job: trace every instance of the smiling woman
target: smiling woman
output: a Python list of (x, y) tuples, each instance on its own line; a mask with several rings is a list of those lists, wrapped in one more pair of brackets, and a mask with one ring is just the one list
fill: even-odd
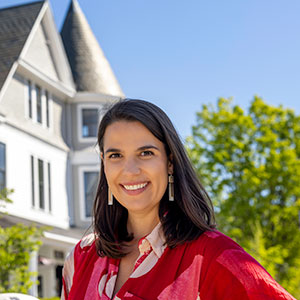
[(64, 285), (62, 299), (74, 300), (107, 299), (124, 300), (129, 299), (193, 300), (250, 299), (283, 299), (290, 300), (295, 299), (275, 282), (265, 269), (232, 240), (215, 229), (214, 216), (211, 201), (197, 178), (183, 146), (170, 120), (160, 108), (148, 102), (140, 100), (124, 100), (112, 106), (103, 117), (98, 130), (98, 142), (101, 153), (101, 161), (100, 178), (94, 203), (93, 220), (94, 233), (82, 239), (75, 247), (66, 260), (63, 273)]
[(143, 125), (139, 122), (118, 121), (108, 126), (105, 132), (103, 140), (103, 160), (105, 176), (112, 193), (119, 203), (127, 209), (129, 218), (128, 221), (134, 216), (134, 218), (141, 217), (145, 220), (146, 218), (157, 224), (159, 221), (159, 204), (166, 190), (168, 181), (168, 174), (172, 174), (172, 164), (170, 160), (167, 156), (164, 144), (158, 139)]

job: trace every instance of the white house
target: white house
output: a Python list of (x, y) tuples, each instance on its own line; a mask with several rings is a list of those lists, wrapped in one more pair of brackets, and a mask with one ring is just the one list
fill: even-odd
[(27, 224), (34, 222), (39, 226), (44, 225), (51, 226), (51, 230), (45, 232), (42, 249), (32, 258), (31, 265), (32, 270), (38, 270), (40, 285), (33, 288), (30, 293), (35, 296), (52, 297), (60, 294), (62, 264), (67, 253), (84, 234), (91, 222), (91, 207), (98, 178), (100, 162), (95, 144), (98, 124), (102, 109), (109, 103), (115, 102), (124, 97), (123, 93), (87, 21), (76, 0), (72, 0), (60, 34), (58, 31), (48, 1), (40, 1), (22, 5), (0, 9), (0, 188), (7, 187), (16, 190), (10, 197), (14, 202), (6, 207), (8, 215), (2, 215), (1, 224), (5, 226), (19, 222)]

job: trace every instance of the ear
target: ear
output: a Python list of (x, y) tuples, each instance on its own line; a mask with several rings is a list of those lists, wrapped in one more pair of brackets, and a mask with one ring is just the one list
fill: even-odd
[(102, 151), (100, 154), (101, 161), (102, 160), (103, 162), (104, 158), (104, 155)]
[(173, 174), (173, 170), (174, 172), (173, 167), (173, 157), (172, 152), (169, 156), (168, 161), (168, 172), (169, 174)]

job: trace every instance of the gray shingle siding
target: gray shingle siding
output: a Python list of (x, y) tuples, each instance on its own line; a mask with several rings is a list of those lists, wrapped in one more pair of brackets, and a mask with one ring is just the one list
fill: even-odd
[(116, 78), (95, 37), (89, 25), (76, 0), (72, 0), (61, 31), (61, 35), (63, 42), (71, 68), (74, 81), (78, 92), (83, 92), (97, 93), (118, 96), (123, 96), (123, 93)]
[(41, 9), (45, 1), (40, 1), (38, 2), (32, 3), (24, 5), (16, 6), (8, 8), (0, 9), (0, 89), (1, 89), (10, 70), (13, 64), (18, 58), (30, 33), (32, 28)]

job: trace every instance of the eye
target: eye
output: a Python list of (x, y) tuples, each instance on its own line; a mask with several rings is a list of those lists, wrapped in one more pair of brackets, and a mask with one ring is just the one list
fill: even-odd
[(141, 152), (141, 156), (152, 156), (155, 154), (153, 152), (149, 150), (144, 150), (146, 151)]
[(119, 153), (113, 153), (108, 156), (109, 159), (113, 159), (121, 157), (121, 154)]

